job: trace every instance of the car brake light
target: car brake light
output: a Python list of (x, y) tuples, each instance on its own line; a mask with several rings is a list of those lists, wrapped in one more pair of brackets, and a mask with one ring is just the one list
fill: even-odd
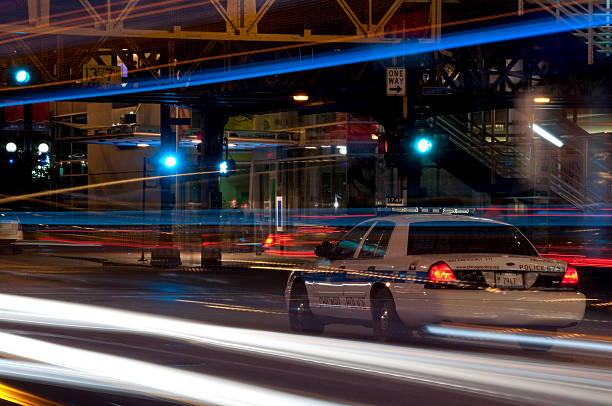
[(574, 286), (578, 285), (578, 275), (577, 271), (572, 265), (568, 265), (568, 266), (561, 283), (562, 286)]
[(457, 281), (450, 267), (443, 261), (439, 261), (431, 266), (429, 269), (428, 278), (428, 283), (442, 283), (457, 282)]

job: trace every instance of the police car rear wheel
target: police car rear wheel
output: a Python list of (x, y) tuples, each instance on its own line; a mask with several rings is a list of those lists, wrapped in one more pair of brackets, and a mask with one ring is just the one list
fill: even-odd
[(309, 302), (305, 286), (298, 284), (291, 290), (293, 290), (290, 301), (289, 318), (291, 330), (296, 332), (303, 333), (318, 334), (322, 333), (324, 329), (324, 325), (316, 320), (310, 309)]
[(381, 341), (389, 341), (399, 338), (401, 330), (401, 322), (396, 312), (395, 304), (389, 292), (386, 292), (379, 297), (373, 299), (373, 333), (376, 340)]

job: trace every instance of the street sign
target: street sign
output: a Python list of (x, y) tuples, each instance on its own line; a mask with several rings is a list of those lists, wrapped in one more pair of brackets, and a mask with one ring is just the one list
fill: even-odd
[(386, 68), (386, 92), (387, 96), (406, 96), (406, 72), (405, 68)]

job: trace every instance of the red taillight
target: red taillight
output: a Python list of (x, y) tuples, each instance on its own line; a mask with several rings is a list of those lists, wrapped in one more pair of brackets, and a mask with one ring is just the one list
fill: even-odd
[(562, 280), (561, 285), (567, 287), (573, 286), (577, 286), (578, 284), (578, 275), (577, 271), (572, 265), (568, 265), (567, 269)]
[(264, 248), (268, 248), (272, 246), (274, 242), (274, 239), (272, 234), (269, 234), (267, 238), (265, 240), (263, 246)]
[(427, 283), (442, 283), (457, 282), (457, 281), (450, 267), (443, 261), (439, 261), (431, 266), (429, 270)]

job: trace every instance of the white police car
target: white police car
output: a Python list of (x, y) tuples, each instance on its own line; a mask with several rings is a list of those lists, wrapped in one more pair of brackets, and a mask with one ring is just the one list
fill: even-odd
[(325, 242), (314, 250), (322, 259), (314, 265), (294, 271), (289, 277), (285, 293), (291, 329), (300, 332), (320, 333), (327, 323), (354, 323), (372, 326), (375, 337), (383, 341), (395, 336), (406, 327), (416, 329), (431, 323), (451, 322), (489, 325), (531, 327), (552, 330), (577, 324), (584, 316), (586, 297), (578, 291), (578, 274), (572, 266), (558, 260), (542, 258), (524, 235), (512, 225), (492, 220), (446, 213), (441, 208), (438, 214), (424, 214), (422, 209), (411, 209), (417, 213), (395, 214), (374, 217), (355, 226), (336, 244)]

